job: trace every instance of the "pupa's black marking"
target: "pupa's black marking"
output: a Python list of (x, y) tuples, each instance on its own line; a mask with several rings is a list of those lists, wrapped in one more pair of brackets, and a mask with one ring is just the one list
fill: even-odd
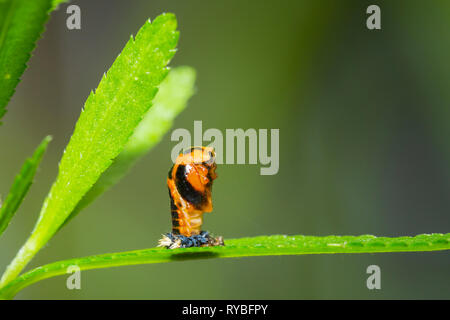
[(186, 200), (191, 203), (195, 206), (199, 206), (205, 202), (206, 198), (204, 194), (198, 191), (187, 181), (186, 174), (186, 165), (179, 165), (176, 172), (176, 177), (175, 181), (177, 189), (180, 195)]
[(170, 200), (171, 210), (172, 212), (178, 209), (174, 202), (174, 200), (170, 191), (170, 188), (169, 190), (169, 194)]
[(174, 201), (169, 188), (169, 193), (171, 209), (172, 227), (173, 225), (172, 231), (173, 233), (178, 234), (179, 232), (179, 223), (178, 219), (179, 219), (178, 209), (174, 202)]

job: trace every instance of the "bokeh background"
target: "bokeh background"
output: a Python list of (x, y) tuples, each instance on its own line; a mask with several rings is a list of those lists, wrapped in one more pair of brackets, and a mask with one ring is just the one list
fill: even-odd
[[(128, 40), (146, 20), (166, 11), (177, 14), (181, 34), (178, 52), (170, 65), (191, 65), (198, 71), (197, 92), (184, 112), (177, 119), (174, 127), (193, 130), (193, 120), (203, 120), (203, 128), (280, 128), (280, 170), (276, 176), (260, 176), (258, 165), (220, 165), (213, 193), (215, 212), (205, 217), (206, 228), (227, 238), (272, 234), (343, 235), (372, 234), (382, 236), (395, 236), (450, 231), (450, 89), (450, 3), (446, 1), (284, 1), (162, 1), (78, 0), (82, 15), (82, 30), (66, 29), (66, 4), (53, 14), (11, 102), (0, 131), (0, 193), (5, 195), (21, 165), (45, 135), (52, 134), (54, 139), (27, 198), (0, 242), (0, 268), (5, 267), (31, 232), (43, 201), (57, 173), (57, 166), (85, 100)], [(23, 299), (366, 299), (450, 298), (450, 256), (447, 252), (263, 257), (194, 261), (115, 268), (82, 272), (82, 289), (69, 291), (65, 286), (66, 276), (40, 282), (22, 291), (17, 297)], [(166, 180), (173, 145), (168, 135), (121, 183), (106, 193), (69, 224), (38, 254), (29, 268), (58, 260), (95, 254), (153, 247), (161, 234), (171, 229)], [(370, 291), (366, 288), (366, 267), (372, 264), (380, 265), (382, 275), (382, 290)], [(382, 30), (371, 31), (366, 28), (366, 6), (375, 3), (381, 7)]]

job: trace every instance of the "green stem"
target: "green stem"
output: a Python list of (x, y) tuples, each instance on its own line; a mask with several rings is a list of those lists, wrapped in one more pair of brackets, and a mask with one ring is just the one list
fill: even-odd
[(450, 250), (450, 233), (446, 234), (425, 234), (412, 237), (377, 237), (369, 235), (355, 236), (329, 236), (321, 237), (300, 235), (296, 236), (287, 236), (279, 235), (225, 240), (225, 247), (207, 247), (169, 250), (161, 248), (154, 248), (124, 252), (98, 255), (55, 262), (34, 269), (17, 278), (0, 289), (0, 299), (11, 299), (22, 289), (38, 281), (52, 277), (66, 274), (69, 266), (76, 265), (82, 270), (86, 270), (130, 265), (159, 263), (197, 259), (281, 255), (320, 254), (345, 253), (409, 252), (427, 251)]

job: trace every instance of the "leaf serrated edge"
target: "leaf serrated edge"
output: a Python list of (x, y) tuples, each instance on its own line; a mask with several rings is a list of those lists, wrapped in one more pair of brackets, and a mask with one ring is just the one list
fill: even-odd
[[(45, 9), (45, 16), (43, 17), (41, 27), (36, 29), (36, 31), (33, 35), (31, 42), (32, 43), (28, 51), (24, 56), (25, 60), (20, 63), (19, 73), (13, 78), (15, 79), (7, 78), (12, 80), (10, 91), (7, 95), (3, 96), (4, 101), (0, 101), (0, 125), (2, 124), (1, 119), (5, 115), (7, 111), (6, 107), (9, 102), (16, 91), (16, 86), (21, 82), (21, 77), (25, 71), (28, 65), (28, 61), (29, 61), (35, 48), (36, 48), (37, 42), (42, 36), (42, 35), (45, 30), (45, 25), (49, 18), (51, 10), (52, 12), (51, 0), (48, 0), (48, 3)], [(9, 30), (1, 29), (0, 50), (2, 50), (4, 38), (5, 40)], [(12, 20), (7, 23), (13, 22), (15, 12), (12, 12), (10, 18)], [(13, 5), (17, 7), (19, 2), (20, 1), (13, 1)], [(4, 75), (0, 69), (0, 77), (5, 77), (8, 75)], [(28, 21), (21, 21), (21, 23), (31, 23)], [(20, 5), (24, 5), (25, 1)], [(1, 58), (1, 52), (0, 54), (0, 60)]]

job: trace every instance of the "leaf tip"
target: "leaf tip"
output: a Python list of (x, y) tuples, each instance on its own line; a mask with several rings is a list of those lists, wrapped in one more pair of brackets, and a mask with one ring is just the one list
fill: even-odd
[(175, 14), (167, 12), (163, 12), (163, 13), (156, 17), (153, 22), (152, 24), (156, 25), (154, 24), (169, 25), (174, 31), (172, 32), (176, 32), (175, 30), (177, 27), (177, 20)]

